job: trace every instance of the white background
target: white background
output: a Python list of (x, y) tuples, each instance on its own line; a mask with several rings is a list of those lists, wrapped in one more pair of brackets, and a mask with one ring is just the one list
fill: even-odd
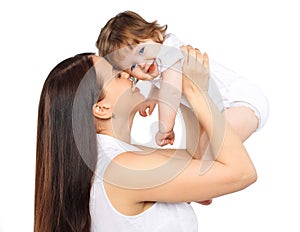
[(300, 42), (299, 31), (300, 14), (297, 0), (255, 0), (249, 1), (231, 0), (225, 1), (221, 0), (197, 1), (185, 0), (180, 3), (159, 0), (145, 1), (138, 0), (118, 1), (61, 1), (56, 0), (48, 1), (17, 1), (1, 1), (0, 6), (0, 81), (0, 105), (1, 111), (0, 130), (0, 228), (0, 232), (33, 231), (34, 184), (35, 164), (36, 127), (38, 101), (43, 82), (51, 69), (60, 61), (77, 53), (89, 51), (96, 52), (95, 43), (100, 29), (111, 17), (124, 10), (136, 11), (149, 21), (157, 20), (161, 24), (168, 24), (169, 31), (179, 36), (182, 40), (207, 52), (210, 57), (257, 83), (269, 98), (271, 108), (269, 120), (264, 128), (255, 134), (245, 143), (258, 172), (258, 182), (243, 191), (215, 199), (212, 205), (204, 206), (193, 204), (199, 221), (199, 231), (300, 231), (299, 218), (300, 201), (299, 182), (300, 141), (299, 130), (299, 66)]

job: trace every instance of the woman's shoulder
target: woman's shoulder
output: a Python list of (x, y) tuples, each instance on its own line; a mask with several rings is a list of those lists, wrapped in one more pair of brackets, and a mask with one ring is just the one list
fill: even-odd
[(114, 160), (119, 156), (130, 152), (135, 152), (140, 151), (140, 149), (132, 145), (120, 140), (108, 135), (98, 134), (97, 135), (97, 160), (96, 171), (95, 169), (96, 174), (102, 176), (110, 163)]
[(122, 152), (131, 151), (139, 151), (141, 150), (137, 147), (133, 145), (127, 143), (123, 141), (108, 135), (101, 134), (97, 134), (97, 138), (98, 150), (109, 151), (118, 151)]

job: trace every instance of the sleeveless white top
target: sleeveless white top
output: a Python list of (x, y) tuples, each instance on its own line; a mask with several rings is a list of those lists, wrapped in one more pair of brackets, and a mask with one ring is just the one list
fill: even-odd
[(125, 143), (110, 136), (98, 134), (97, 136), (98, 144), (98, 159), (90, 195), (91, 232), (96, 232), (175, 232), (196, 232), (198, 227), (196, 216), (191, 205), (187, 203), (168, 203), (156, 202), (147, 210), (137, 215), (129, 216), (123, 214), (117, 211), (111, 203), (106, 193), (102, 178), (105, 171), (111, 160), (120, 154), (127, 151), (138, 151), (139, 149), (129, 144)]

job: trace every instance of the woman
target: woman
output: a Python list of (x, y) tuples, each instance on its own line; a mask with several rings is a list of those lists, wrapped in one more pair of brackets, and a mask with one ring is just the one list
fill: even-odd
[[(198, 120), (211, 140), (211, 147), (216, 159), (214, 163), (207, 161), (194, 159), (184, 150), (151, 150), (129, 145), (131, 126), (135, 115), (144, 99), (126, 73), (115, 74), (105, 59), (88, 54), (80, 55), (65, 60), (51, 71), (43, 87), (39, 107), (36, 176), (35, 215), (35, 231), (190, 231), (197, 231), (197, 221), (191, 206), (185, 202), (202, 201), (240, 190), (256, 181), (256, 172), (242, 142), (209, 99), (206, 89), (208, 74), (208, 62), (199, 51), (190, 47), (184, 47), (181, 51), (185, 54), (183, 92), (193, 108)], [(201, 167), (208, 167), (206, 171), (200, 175)]]

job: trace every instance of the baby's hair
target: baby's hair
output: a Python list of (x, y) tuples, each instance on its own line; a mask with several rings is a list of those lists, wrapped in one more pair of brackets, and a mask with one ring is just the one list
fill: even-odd
[(121, 13), (110, 19), (107, 23), (101, 30), (98, 38), (96, 42), (96, 46), (98, 50), (99, 55), (104, 57), (116, 50), (127, 46), (131, 47), (147, 40), (147, 39), (151, 39), (158, 43), (162, 43), (167, 29), (167, 25), (160, 26), (156, 20), (152, 22), (148, 22), (135, 12), (129, 11), (125, 11)]

